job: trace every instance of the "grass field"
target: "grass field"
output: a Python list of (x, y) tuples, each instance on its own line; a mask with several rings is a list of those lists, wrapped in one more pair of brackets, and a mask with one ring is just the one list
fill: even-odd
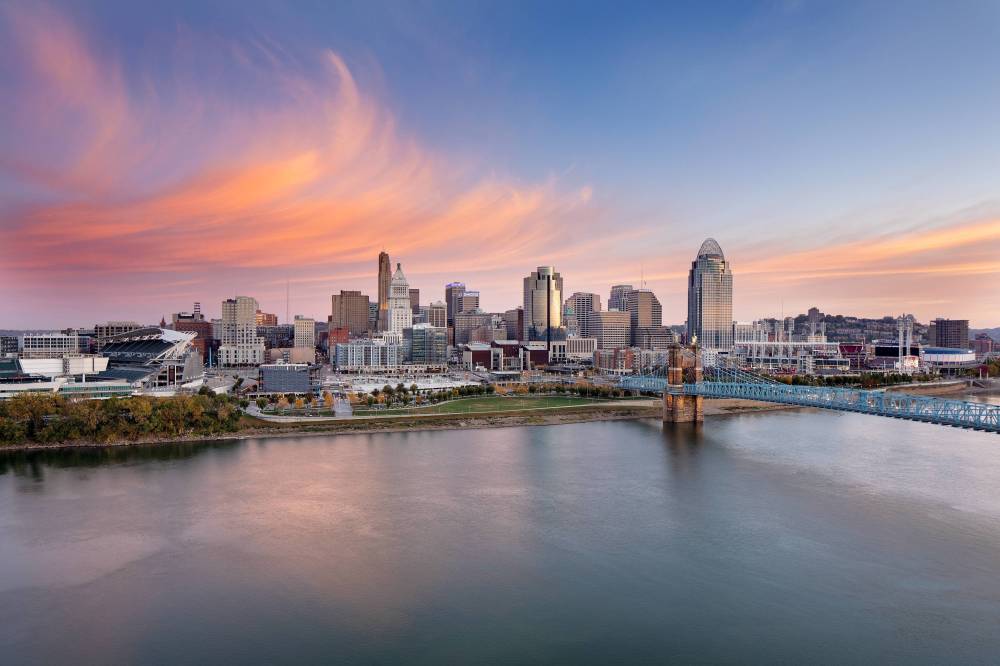
[(355, 416), (371, 416), (417, 414), (445, 414), (517, 411), (545, 408), (582, 406), (607, 401), (593, 398), (584, 398), (573, 396), (509, 397), (488, 396), (458, 399), (447, 402), (422, 407), (400, 408), (381, 410), (370, 410), (366, 408), (354, 409)]

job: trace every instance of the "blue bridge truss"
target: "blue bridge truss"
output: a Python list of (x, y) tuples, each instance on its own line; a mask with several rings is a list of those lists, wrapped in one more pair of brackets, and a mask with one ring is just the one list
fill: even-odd
[(831, 387), (792, 386), (732, 368), (708, 368), (704, 373), (705, 381), (674, 386), (668, 384), (664, 372), (623, 377), (619, 386), (628, 390), (701, 396), (705, 398), (734, 398), (860, 413), (1000, 433), (1000, 406), (966, 401), (919, 396), (898, 392)]

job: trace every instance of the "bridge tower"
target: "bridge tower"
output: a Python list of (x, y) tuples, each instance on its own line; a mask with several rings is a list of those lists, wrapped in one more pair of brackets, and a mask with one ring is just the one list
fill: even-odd
[(696, 344), (688, 348), (675, 343), (669, 350), (668, 359), (668, 385), (663, 398), (663, 422), (678, 423), (703, 422), (704, 417), (702, 396), (684, 395), (683, 388), (684, 383), (698, 383), (702, 381), (702, 360)]

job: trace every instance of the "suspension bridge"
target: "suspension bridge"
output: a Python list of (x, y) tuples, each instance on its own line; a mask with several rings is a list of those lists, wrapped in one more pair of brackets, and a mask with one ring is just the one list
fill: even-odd
[(897, 392), (836, 387), (796, 386), (786, 384), (733, 367), (728, 367), (723, 363), (703, 368), (700, 350), (676, 346), (669, 351), (667, 365), (651, 368), (640, 374), (622, 377), (620, 387), (627, 390), (660, 393), (664, 396), (664, 422), (690, 422), (703, 420), (702, 400), (706, 399), (733, 398), (867, 414), (991, 432), (1000, 433), (1000, 406), (966, 401), (920, 396)]

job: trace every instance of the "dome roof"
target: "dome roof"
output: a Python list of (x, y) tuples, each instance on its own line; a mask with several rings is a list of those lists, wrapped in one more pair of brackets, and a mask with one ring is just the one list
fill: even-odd
[(723, 259), (725, 258), (720, 246), (716, 240), (712, 238), (707, 238), (702, 244), (699, 249), (697, 257), (700, 258), (705, 257), (709, 257)]

